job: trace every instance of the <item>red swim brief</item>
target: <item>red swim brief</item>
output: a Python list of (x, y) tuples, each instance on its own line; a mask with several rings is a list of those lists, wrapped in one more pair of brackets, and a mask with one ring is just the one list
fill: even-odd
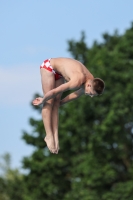
[(39, 69), (44, 68), (49, 71), (54, 73), (55, 76), (55, 80), (57, 80), (63, 77), (62, 75), (56, 72), (50, 64), (50, 59), (48, 59), (44, 61), (43, 62), (40, 67), (41, 68)]

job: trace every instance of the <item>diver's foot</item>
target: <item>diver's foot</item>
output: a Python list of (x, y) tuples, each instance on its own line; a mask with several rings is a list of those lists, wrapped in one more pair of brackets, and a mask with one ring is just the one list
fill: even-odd
[(55, 142), (55, 144), (56, 152), (54, 153), (58, 154), (59, 148), (60, 150), (59, 145), (59, 140), (57, 135), (54, 136)]
[(46, 141), (47, 146), (51, 153), (56, 153), (56, 149), (54, 139), (53, 137), (46, 136), (44, 139), (45, 143)]

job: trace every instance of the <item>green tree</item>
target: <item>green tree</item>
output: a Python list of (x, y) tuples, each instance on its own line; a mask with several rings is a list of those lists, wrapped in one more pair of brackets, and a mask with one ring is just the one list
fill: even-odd
[[(96, 77), (100, 77), (105, 81), (106, 87), (105, 92), (102, 96), (91, 98), (84, 96), (74, 102), (69, 103), (60, 108), (60, 113), (59, 134), (61, 150), (57, 156), (49, 153), (43, 141), (44, 135), (44, 130), (42, 120), (30, 119), (30, 124), (33, 129), (31, 133), (23, 132), (23, 138), (27, 144), (35, 146), (33, 154), (29, 157), (24, 158), (23, 163), (24, 168), (30, 171), (25, 177), (27, 189), (32, 192), (30, 196), (32, 200), (38, 199), (57, 200), (61, 199), (66, 200), (76, 200), (80, 199), (87, 200), (132, 200), (133, 194), (133, 168), (132, 164), (133, 158), (133, 153), (132, 149), (133, 143), (133, 106), (132, 102), (133, 98), (133, 81), (132, 77), (133, 71), (133, 24), (123, 35), (119, 35), (117, 30), (113, 35), (103, 34), (103, 42), (99, 43), (95, 41), (91, 48), (87, 47), (85, 40), (85, 34), (82, 32), (80, 41), (68, 40), (68, 51), (70, 51), (73, 57), (83, 62)], [(40, 107), (35, 109), (40, 112)]]
[(0, 156), (0, 169), (1, 173), (0, 178), (0, 200), (29, 200), (28, 195), (27, 196), (25, 185), (23, 181), (23, 176), (19, 171), (18, 169), (11, 169), (11, 157), (9, 153), (5, 153), (4, 155)]

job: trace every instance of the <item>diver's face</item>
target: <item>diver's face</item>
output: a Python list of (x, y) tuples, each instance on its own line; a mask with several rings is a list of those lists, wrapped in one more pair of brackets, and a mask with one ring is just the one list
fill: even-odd
[(87, 84), (86, 82), (85, 89), (85, 95), (87, 95), (91, 97), (97, 96), (98, 95), (93, 89), (92, 85), (92, 81), (90, 80)]

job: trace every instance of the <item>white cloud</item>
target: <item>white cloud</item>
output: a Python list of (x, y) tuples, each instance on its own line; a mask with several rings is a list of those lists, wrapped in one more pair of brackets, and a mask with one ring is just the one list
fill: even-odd
[(25, 104), (29, 103), (32, 99), (33, 95), (37, 92), (41, 93), (42, 94), (41, 86), (40, 71), (39, 66), (32, 65), (26, 64), (25, 65), (15, 66), (10, 66), (10, 68), (6, 66), (5, 67), (3, 66), (0, 67), (0, 104), (10, 105), (19, 104)]
[(54, 48), (50, 46), (40, 46), (29, 45), (25, 46), (22, 50), (22, 54), (23, 53), (29, 56), (34, 56), (38, 54), (44, 54), (45, 52), (45, 55), (48, 54), (52, 55), (51, 54), (51, 52), (54, 52), (54, 54), (57, 50), (57, 48)]

